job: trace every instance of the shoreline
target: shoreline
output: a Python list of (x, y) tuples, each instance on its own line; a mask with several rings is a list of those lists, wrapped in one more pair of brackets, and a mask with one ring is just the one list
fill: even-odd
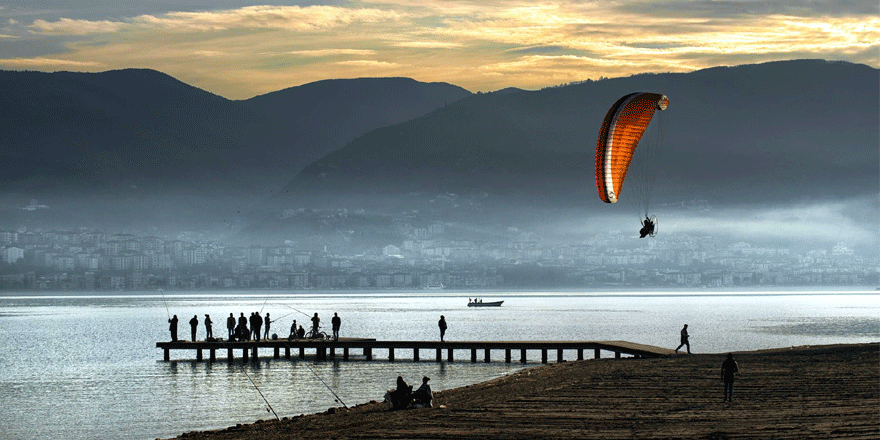
[(695, 354), (656, 359), (627, 358), (572, 361), (530, 367), (485, 382), (435, 393), (434, 408), (390, 411), (387, 403), (373, 401), (346, 408), (331, 408), (324, 412), (275, 420), (268, 420), (216, 430), (185, 433), (176, 438), (213, 440), (234, 439), (443, 438), (717, 438), (880, 438), (880, 343), (873, 343), (790, 347), (733, 353), (741, 371), (734, 386), (734, 402), (722, 403), (722, 386), (719, 373), (726, 354)]

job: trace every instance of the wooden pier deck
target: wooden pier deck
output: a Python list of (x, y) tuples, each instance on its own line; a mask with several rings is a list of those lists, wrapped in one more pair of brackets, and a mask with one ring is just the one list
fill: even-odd
[(478, 353), (483, 352), (482, 360), (487, 363), (491, 361), (492, 350), (504, 350), (504, 362), (512, 363), (514, 353), (518, 351), (520, 363), (527, 363), (527, 351), (540, 351), (542, 363), (548, 363), (548, 352), (556, 351), (556, 362), (563, 362), (565, 351), (576, 353), (576, 360), (584, 360), (584, 351), (593, 350), (593, 358), (601, 358), (601, 351), (613, 352), (615, 359), (624, 355), (638, 357), (661, 357), (673, 355), (675, 350), (625, 341), (420, 341), (381, 341), (369, 338), (341, 338), (336, 341), (332, 340), (287, 339), (252, 341), (220, 341), (216, 342), (196, 341), (157, 342), (155, 347), (163, 349), (164, 360), (170, 360), (170, 350), (194, 350), (198, 361), (203, 360), (203, 351), (208, 350), (208, 360), (215, 361), (217, 352), (226, 350), (226, 359), (232, 360), (236, 351), (240, 351), (242, 360), (259, 359), (259, 349), (271, 349), (275, 359), (280, 359), (282, 350), (285, 359), (290, 359), (292, 351), (300, 359), (306, 358), (306, 350), (313, 352), (316, 360), (338, 359), (349, 360), (352, 350), (359, 350), (367, 361), (373, 360), (373, 350), (387, 350), (387, 361), (395, 361), (395, 356), (400, 353), (411, 353), (414, 362), (422, 361), (421, 350), (433, 351), (433, 360), (453, 362), (455, 351), (470, 351), (470, 362), (478, 362)]

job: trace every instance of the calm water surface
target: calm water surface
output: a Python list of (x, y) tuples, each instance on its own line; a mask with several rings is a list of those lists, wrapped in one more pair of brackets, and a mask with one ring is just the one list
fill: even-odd
[[(271, 350), (262, 350), (259, 362), (226, 361), (194, 362), (194, 353), (172, 351), (172, 361), (164, 362), (155, 342), (169, 340), (167, 313), (180, 317), (179, 337), (189, 339), (189, 318), (209, 313), (215, 323), (215, 335), (225, 337), (225, 317), (261, 310), (274, 318), (272, 331), (285, 336), (293, 319), (304, 324), (317, 311), (327, 329), (334, 311), (342, 317), (342, 336), (405, 340), (439, 340), (437, 321), (444, 314), (449, 324), (447, 340), (622, 340), (675, 348), (682, 323), (689, 324), (692, 352), (710, 353), (815, 344), (874, 342), (880, 340), (880, 294), (868, 290), (779, 292), (632, 293), (628, 292), (479, 292), (485, 300), (505, 300), (501, 308), (466, 308), (468, 292), (343, 293), (339, 292), (153, 292), (106, 294), (3, 293), (0, 297), (0, 326), (5, 336), (0, 343), (0, 402), (0, 439), (87, 438), (149, 439), (175, 436), (187, 431), (220, 428), (274, 417), (247, 375), (255, 382), (279, 416), (290, 416), (381, 399), (386, 389), (393, 387), (398, 374), (416, 385), (427, 374), (435, 391), (467, 385), (513, 372), (524, 366), (503, 363), (503, 351), (491, 354), (495, 363), (469, 363), (469, 352), (456, 353), (457, 362), (430, 363), (433, 354), (422, 353), (423, 362), (410, 362), (412, 352), (397, 351), (397, 362), (387, 362), (385, 349), (373, 352), (380, 360), (365, 362), (357, 349), (349, 362), (271, 359)], [(530, 353), (528, 367), (540, 364), (540, 352)], [(199, 324), (198, 339), (205, 337), (204, 325)]]

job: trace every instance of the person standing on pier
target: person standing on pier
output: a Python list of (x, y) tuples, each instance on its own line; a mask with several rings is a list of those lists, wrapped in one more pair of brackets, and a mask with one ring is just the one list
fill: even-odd
[(294, 319), (292, 324), (288, 338), (288, 340), (293, 339), (298, 339), (297, 328), (297, 324), (295, 319)]
[(271, 324), (270, 315), (268, 312), (264, 320), (265, 327), (264, 334), (264, 339), (269, 340), (270, 324)]
[(681, 344), (677, 347), (675, 351), (677, 355), (679, 349), (683, 346), (687, 346), (687, 350), (688, 354), (691, 354), (689, 342), (689, 337), (687, 329), (688, 325), (686, 324), (685, 323), (680, 333), (681, 335)]
[(176, 343), (177, 339), (177, 334), (178, 318), (175, 314), (172, 319), (171, 317), (169, 320), (170, 325), (169, 328), (171, 336), (171, 341)]
[(196, 314), (194, 316), (189, 322), (191, 326), (191, 337), (192, 335), (191, 341), (196, 341), (197, 329), (199, 321)]
[(735, 376), (738, 372), (738, 366), (733, 358), (732, 353), (727, 353), (727, 359), (722, 363), (721, 376), (724, 386), (724, 400), (727, 401), (732, 402), (732, 395)]
[(341, 326), (341, 319), (335, 311), (334, 315), (331, 321), (332, 325), (333, 336), (334, 340), (338, 340), (339, 336), (339, 330)]
[(263, 319), (259, 314), (259, 312), (254, 312), (254, 320), (252, 326), (252, 330), (254, 334), (254, 338), (258, 343), (260, 340), (261, 332), (261, 328), (263, 323)]
[(312, 330), (312, 335), (317, 336), (319, 327), (320, 319), (317, 312), (315, 312), (313, 317), (311, 319), (313, 325)]
[(447, 329), (447, 324), (443, 315), (441, 315), (439, 322), (438, 320), (438, 324), (440, 331), (440, 337), (442, 343), (444, 340), (445, 333)]
[(206, 329), (206, 340), (213, 339), (212, 325), (213, 323), (209, 315), (210, 314), (205, 314), (205, 321), (204, 321)]
[(230, 313), (230, 315), (227, 319), (228, 339), (232, 340), (234, 334), (234, 330), (236, 325), (236, 320), (233, 315), (233, 313)]

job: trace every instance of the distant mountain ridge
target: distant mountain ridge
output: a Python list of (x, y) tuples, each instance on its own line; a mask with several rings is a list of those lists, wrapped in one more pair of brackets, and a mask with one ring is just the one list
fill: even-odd
[(655, 190), (657, 199), (665, 203), (704, 197), (725, 204), (747, 204), (760, 200), (768, 203), (877, 193), (878, 70), (863, 65), (815, 60), (796, 61), (713, 68), (689, 73), (637, 75), (528, 92), (475, 95), (420, 118), (372, 131), (305, 168), (270, 204), (272, 210), (304, 203), (353, 204), (360, 199), (367, 206), (377, 204), (371, 198), (393, 200), (407, 194), (424, 193), (427, 199), (443, 193), (487, 195), (483, 199), (518, 204), (586, 206), (601, 210), (593, 179), (595, 144), (601, 119), (617, 98), (633, 91), (651, 91), (668, 95), (670, 106), (662, 115), (664, 148), (661, 171)]
[(153, 200), (171, 215), (193, 208), (191, 203), (162, 202), (161, 197), (199, 198), (214, 208), (252, 202), (292, 179), (301, 168), (367, 131), (417, 117), (470, 95), (470, 91), (445, 83), (423, 83), (404, 78), (371, 78), (327, 80), (282, 90), (241, 101), (232, 101), (178, 81), (163, 73), (142, 68), (94, 73), (0, 71), (0, 172), (0, 205), (12, 205), (31, 198), (49, 199), (55, 207), (71, 199), (69, 209), (77, 209), (82, 199), (108, 207), (127, 199), (134, 211), (138, 201)]

